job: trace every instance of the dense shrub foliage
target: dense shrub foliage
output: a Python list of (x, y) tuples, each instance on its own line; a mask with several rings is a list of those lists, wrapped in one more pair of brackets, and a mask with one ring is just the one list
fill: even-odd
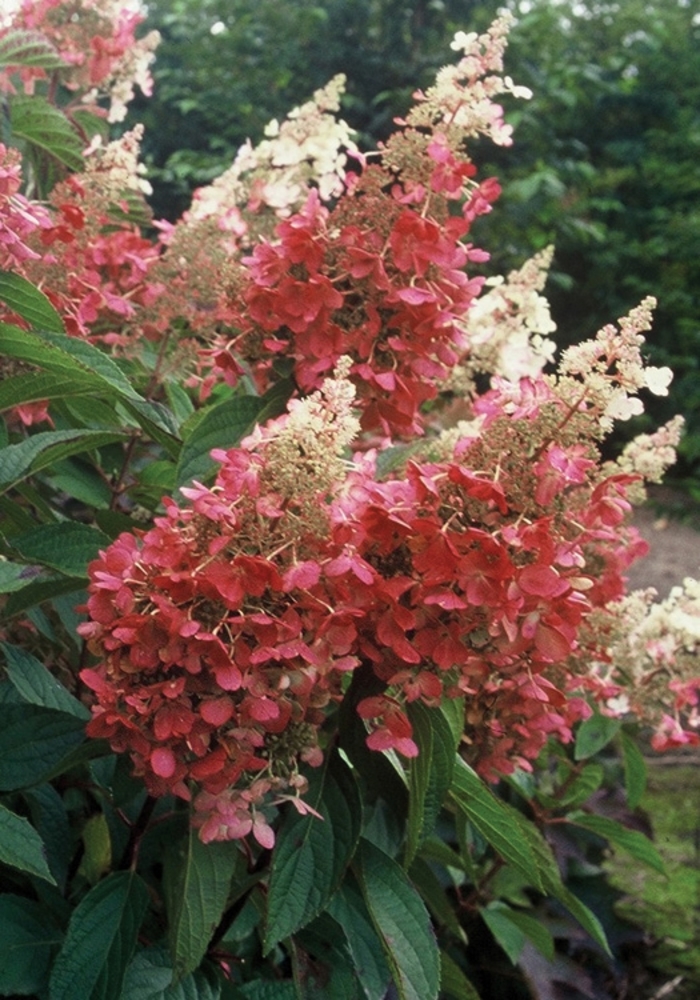
[[(456, 33), (451, 64), (422, 90), (378, 151), (362, 152), (338, 111), (345, 80), (337, 76), (238, 155), (175, 222), (151, 219), (139, 157), (140, 127), (109, 143), (103, 122), (120, 120), (136, 83), (147, 95), (155, 35), (139, 36), (140, 11), (105, 0), (26, 0), (0, 31), (0, 81), (8, 98), (7, 141), (0, 148), (0, 354), (3, 678), (0, 684), (0, 926), (11, 951), (0, 972), (0, 995), (107, 998), (489, 998), (505, 975), (523, 997), (568, 974), (570, 958), (584, 954), (601, 991), (614, 980), (600, 863), (606, 842), (655, 867), (662, 863), (631, 815), (644, 789), (644, 764), (633, 735), (642, 724), (658, 750), (697, 743), (699, 585), (689, 580), (658, 606), (648, 592), (625, 594), (625, 571), (646, 545), (627, 521), (631, 506), (674, 459), (681, 419), (632, 440), (615, 462), (600, 451), (614, 426), (644, 412), (640, 392), (666, 396), (672, 370), (644, 363), (653, 298), (554, 359), (553, 323), (542, 290), (552, 251), (544, 251), (506, 277), (486, 280), (477, 271), (489, 255), (472, 241), (475, 221), (490, 216), (501, 186), (479, 173), (467, 150), (477, 138), (508, 148), (513, 136), (497, 98), (530, 99), (502, 69), (509, 19), (499, 18), (483, 35)], [(622, 769), (626, 803), (602, 809), (603, 786)], [(586, 904), (570, 887), (582, 864), (589, 881)]]

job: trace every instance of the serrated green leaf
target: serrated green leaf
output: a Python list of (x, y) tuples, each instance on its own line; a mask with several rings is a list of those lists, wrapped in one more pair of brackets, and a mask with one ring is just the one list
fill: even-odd
[(0, 411), (35, 401), (59, 399), (77, 395), (89, 395), (93, 390), (86, 387), (77, 387), (73, 379), (47, 373), (37, 372), (32, 374), (20, 375), (4, 380), (0, 386)]
[(14, 536), (11, 540), (12, 548), (28, 562), (45, 566), (57, 570), (66, 576), (87, 578), (87, 567), (90, 562), (97, 558), (99, 551), (110, 545), (110, 538), (94, 527), (77, 522), (60, 522), (49, 525), (43, 525), (30, 532)]
[(216, 468), (216, 464), (210, 456), (211, 449), (234, 447), (253, 427), (266, 408), (266, 403), (262, 397), (246, 396), (235, 396), (200, 412), (189, 426), (183, 426), (182, 431), (184, 442), (176, 473), (176, 483), (179, 488), (194, 480), (206, 479)]
[(0, 996), (38, 995), (44, 991), (47, 981), (52, 948), (61, 943), (61, 934), (57, 927), (53, 925), (43, 907), (35, 901), (12, 894), (1, 894), (0, 899), (0, 939), (2, 943), (3, 957), (0, 963)]
[(268, 907), (265, 940), (265, 954), (277, 943), (307, 924), (325, 908), (339, 885), (359, 840), (362, 817), (362, 806), (354, 776), (338, 754), (329, 753), (321, 767), (312, 770), (309, 775), (309, 789), (303, 800), (322, 816), (302, 815), (290, 808), (276, 836), (267, 901)]
[(78, 429), (39, 432), (17, 444), (11, 445), (3, 450), (0, 472), (0, 490), (5, 492), (31, 475), (67, 457), (122, 440), (125, 436), (122, 432)]
[(647, 767), (643, 756), (636, 741), (622, 729), (620, 734), (623, 757), (626, 796), (629, 808), (633, 810), (637, 808), (646, 790), (647, 776)]
[[(10, 307), (11, 311), (24, 318), (31, 325), (39, 329), (61, 334), (65, 331), (62, 319), (46, 295), (25, 278), (18, 274), (0, 270), (0, 300)], [(2, 40), (0, 40), (0, 55), (2, 48)]]
[(331, 901), (327, 911), (343, 929), (358, 979), (362, 986), (367, 1000), (384, 1000), (391, 980), (391, 973), (384, 957), (383, 947), (377, 934), (359, 888), (354, 878), (349, 872), (342, 885)]
[(4, 561), (0, 561), (0, 594), (5, 594), (20, 590), (29, 584), (36, 574), (34, 569), (24, 564), (15, 563)]
[(493, 905), (481, 909), (480, 914), (496, 941), (506, 954), (513, 965), (516, 965), (525, 943), (525, 936), (518, 926), (507, 918), (501, 905)]
[[(56, 886), (56, 882), (48, 867), (43, 843), (38, 833), (26, 819), (15, 814), (0, 804), (0, 863), (4, 864), (40, 878)], [(0, 709), (4, 709), (6, 705), (0, 705)]]
[(63, 945), (55, 961), (50, 980), (49, 1000), (73, 1000), (78, 996), (85, 1000), (120, 1000), (124, 977), (135, 948), (140, 926), (148, 905), (148, 891), (139, 876), (132, 872), (114, 872), (96, 885), (81, 901), (73, 912)]
[(59, 68), (66, 65), (51, 42), (41, 32), (24, 29), (11, 29), (0, 40), (0, 66), (18, 66), (51, 69)]
[(11, 705), (0, 705), (0, 791), (10, 791), (29, 787), (40, 783), (58, 768), (61, 764), (84, 740), (84, 721), (68, 713), (31, 704)]
[(605, 772), (603, 766), (597, 763), (588, 763), (573, 782), (567, 787), (565, 792), (555, 800), (561, 807), (572, 807), (584, 802), (599, 788), (603, 781)]
[(526, 840), (514, 834), (511, 812), (491, 791), (478, 775), (459, 756), (456, 760), (450, 796), (457, 808), (462, 812), (503, 859), (528, 877), (534, 879), (533, 883), (538, 889), (536, 861)]
[(43, 842), (49, 868), (61, 892), (65, 892), (66, 885), (74, 850), (74, 844), (67, 811), (61, 795), (51, 784), (47, 783), (23, 792), (23, 796), (28, 804), (33, 825)]
[(273, 1000), (299, 1000), (299, 995), (295, 984), (290, 980), (273, 982), (269, 981), (251, 982), (238, 988), (235, 994), (236, 1000)]
[(368, 841), (362, 840), (352, 867), (358, 879), (365, 903), (384, 950), (400, 1000), (437, 1000), (440, 983), (440, 956), (428, 913), (423, 902), (399, 865)]
[(577, 761), (591, 757), (600, 751), (614, 738), (621, 728), (621, 721), (598, 714), (594, 714), (580, 725), (577, 731), (574, 752), (574, 756)]
[(80, 171), (84, 168), (83, 144), (79, 136), (63, 113), (39, 95), (26, 96), (19, 94), (14, 97), (10, 105), (12, 138), (20, 139), (45, 152), (72, 170)]
[(466, 935), (460, 923), (456, 912), (446, 894), (445, 887), (427, 862), (418, 856), (413, 862), (408, 873), (412, 884), (416, 887), (436, 922), (444, 926), (464, 944), (467, 943)]
[(455, 743), (449, 723), (440, 710), (428, 708), (419, 702), (415, 702), (408, 706), (408, 713), (419, 752), (409, 763), (409, 809), (404, 861), (404, 867), (409, 868), (423, 839), (432, 833), (444, 800), (451, 786), (455, 760)]
[(85, 578), (69, 578), (47, 574), (43, 574), (39, 577), (29, 582), (23, 587), (10, 594), (4, 608), (4, 616), (9, 617), (23, 612), (47, 600), (53, 599), (60, 595), (83, 592), (85, 585)]
[(477, 991), (461, 969), (446, 951), (441, 951), (441, 992), (456, 1000), (481, 1000)]
[(527, 842), (535, 861), (538, 881), (544, 893), (552, 896), (561, 902), (581, 925), (586, 932), (610, 955), (610, 948), (603, 928), (596, 915), (564, 885), (556, 860), (549, 845), (538, 828), (513, 808), (511, 812), (513, 825), (519, 829), (521, 837)]
[(578, 811), (567, 815), (567, 821), (591, 831), (614, 845), (626, 851), (639, 861), (650, 866), (662, 874), (666, 874), (664, 863), (653, 843), (641, 832), (627, 828), (617, 821), (607, 817), (589, 814)]
[(199, 966), (224, 911), (234, 875), (245, 869), (242, 853), (238, 844), (234, 842), (203, 844), (194, 829), (190, 828), (184, 838), (166, 854), (164, 885), (168, 918), (170, 951), (177, 979), (181, 979)]
[[(127, 970), (119, 1000), (219, 1000), (221, 993), (221, 982), (213, 971), (202, 968), (178, 981), (173, 981), (174, 971), (167, 949), (160, 947), (151, 947), (137, 952)], [(285, 994), (281, 992), (278, 997), (283, 1000)], [(292, 992), (292, 1000), (296, 1000)]]
[(91, 712), (63, 686), (50, 672), (46, 667), (31, 654), (21, 648), (5, 643), (0, 643), (5, 662), (5, 668), (8, 678), (25, 702), (68, 713), (84, 721), (90, 719)]
[(307, 1000), (365, 1000), (365, 995), (359, 982), (349, 954), (342, 928), (327, 913), (314, 921), (286, 943), (291, 955), (294, 981), (297, 985), (298, 995)]

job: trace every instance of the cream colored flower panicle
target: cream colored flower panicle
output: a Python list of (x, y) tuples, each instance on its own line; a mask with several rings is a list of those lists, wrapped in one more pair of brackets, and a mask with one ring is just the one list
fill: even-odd
[[(463, 319), (461, 326), (469, 341), (469, 355), (464, 364), (468, 375), (478, 372), (496, 374), (513, 381), (540, 373), (545, 364), (553, 360), (555, 344), (547, 335), (556, 330), (556, 324), (552, 321), (548, 300), (541, 294), (553, 256), (553, 247), (547, 247), (505, 278), (499, 276), (486, 280), (486, 290), (475, 302)], [(459, 369), (453, 374), (456, 380), (460, 379)]]
[(345, 84), (345, 76), (337, 75), (323, 88), (315, 92), (312, 100), (294, 109), (281, 124), (274, 120), (267, 125), (264, 140), (254, 147), (249, 141), (239, 151), (231, 167), (211, 184), (196, 191), (188, 217), (195, 221), (236, 211), (266, 207), (282, 218), (301, 208), (307, 196), (309, 183), (315, 183), (323, 200), (339, 195), (342, 191), (348, 151), (356, 151), (350, 127), (341, 119), (336, 118)]
[(114, 199), (122, 198), (126, 191), (137, 191), (149, 195), (152, 191), (151, 185), (144, 176), (146, 169), (145, 165), (139, 162), (140, 147), (144, 132), (144, 126), (138, 123), (134, 128), (108, 144), (104, 145), (98, 135), (85, 152), (86, 166), (84, 177), (99, 177), (99, 183), (103, 185), (105, 196)]
[(572, 395), (580, 391), (581, 380), (585, 387), (585, 404), (588, 409), (597, 414), (602, 431), (610, 431), (615, 420), (625, 420), (643, 412), (643, 403), (635, 394), (644, 387), (658, 395), (666, 395), (673, 374), (669, 368), (645, 366), (641, 352), (645, 339), (642, 333), (651, 328), (652, 313), (657, 301), (652, 297), (646, 297), (640, 305), (618, 321), (619, 329), (612, 324), (607, 325), (598, 332), (596, 338), (568, 348), (563, 353), (559, 367), (559, 387), (565, 388), (568, 380), (572, 383)]
[(667, 469), (676, 462), (676, 450), (680, 440), (685, 422), (682, 416), (678, 415), (651, 434), (640, 434), (626, 445), (616, 464), (625, 472), (640, 474), (647, 482), (660, 483)]
[(514, 20), (509, 13), (496, 20), (485, 34), (457, 32), (451, 46), (456, 51), (462, 51), (463, 55), (457, 65), (445, 67), (438, 72), (435, 84), (425, 92), (419, 91), (414, 95), (418, 103), (409, 114), (407, 120), (409, 124), (418, 127), (439, 127), (443, 130), (460, 132), (463, 137), (486, 134), (497, 144), (506, 146), (512, 144), (512, 127), (503, 121), (503, 108), (491, 99), (498, 94), (509, 93), (516, 97), (528, 99), (533, 95), (528, 88), (515, 85), (510, 77), (501, 75), (503, 68), (503, 56), (507, 43), (507, 34)]

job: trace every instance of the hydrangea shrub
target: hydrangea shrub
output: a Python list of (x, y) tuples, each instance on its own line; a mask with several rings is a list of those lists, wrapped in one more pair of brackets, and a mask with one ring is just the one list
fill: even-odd
[(25, 0), (0, 30), (0, 80), (10, 108), (8, 141), (0, 147), (0, 358), (3, 651), (0, 834), (0, 924), (17, 948), (0, 978), (0, 995), (114, 997), (473, 997), (488, 986), (466, 933), (480, 926), (526, 974), (532, 944), (553, 964), (557, 951), (541, 907), (562, 906), (602, 951), (608, 948), (601, 921), (568, 888), (550, 842), (553, 830), (588, 831), (659, 867), (654, 845), (624, 823), (597, 815), (592, 800), (605, 775), (594, 756), (616, 741), (623, 755), (628, 805), (634, 809), (643, 788), (643, 762), (630, 731), (649, 726), (655, 749), (698, 743), (698, 586), (691, 580), (658, 605), (650, 592), (625, 593), (625, 572), (646, 546), (628, 520), (632, 505), (673, 460), (682, 420), (633, 441), (615, 461), (600, 450), (615, 422), (642, 412), (644, 392), (665, 394), (672, 372), (643, 362), (653, 299), (554, 361), (553, 325), (542, 293), (551, 250), (504, 278), (483, 276), (488, 253), (469, 242), (473, 220), (491, 211), (500, 191), (495, 178), (479, 178), (467, 150), (473, 136), (513, 142), (498, 96), (529, 97), (502, 71), (508, 21), (500, 18), (485, 35), (457, 34), (455, 64), (442, 70), (379, 151), (361, 152), (338, 114), (343, 83), (339, 77), (238, 155), (174, 226), (150, 218), (136, 130), (109, 143), (103, 122), (119, 120), (136, 83), (147, 94), (154, 37), (138, 38), (139, 10), (103, 0)]

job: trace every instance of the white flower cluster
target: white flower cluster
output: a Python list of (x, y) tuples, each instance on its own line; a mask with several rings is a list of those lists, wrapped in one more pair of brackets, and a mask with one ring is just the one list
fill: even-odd
[(660, 483), (666, 471), (676, 460), (676, 450), (679, 443), (685, 422), (682, 416), (678, 415), (651, 434), (640, 434), (626, 445), (616, 464), (625, 472), (641, 475), (647, 482)]
[(348, 151), (356, 151), (350, 127), (342, 120), (335, 117), (345, 85), (345, 76), (338, 75), (325, 87), (315, 92), (312, 100), (293, 110), (281, 124), (273, 119), (266, 128), (264, 140), (254, 148), (249, 141), (240, 149), (231, 167), (210, 185), (195, 192), (192, 206), (187, 216), (195, 222), (214, 216), (223, 219), (232, 214), (238, 215), (241, 209), (255, 211), (266, 206), (281, 218), (299, 209), (306, 200), (310, 183), (317, 185), (321, 199), (327, 200), (342, 193)]
[(463, 137), (486, 134), (498, 145), (507, 146), (512, 144), (512, 127), (503, 121), (503, 108), (492, 100), (497, 94), (510, 93), (515, 97), (529, 99), (532, 95), (528, 88), (515, 85), (509, 76), (501, 76), (508, 32), (513, 20), (511, 15), (507, 14), (496, 20), (485, 34), (457, 32), (451, 46), (454, 51), (462, 51), (463, 55), (457, 65), (445, 67), (438, 72), (435, 84), (425, 92), (419, 91), (414, 95), (418, 102), (407, 118), (408, 123), (416, 127), (440, 127), (445, 130), (460, 132)]
[(666, 395), (673, 374), (670, 368), (645, 366), (641, 353), (641, 346), (646, 342), (642, 332), (650, 329), (656, 300), (652, 297), (648, 297), (625, 317), (619, 320), (619, 330), (612, 324), (608, 324), (599, 331), (595, 338), (564, 350), (559, 367), (561, 379), (583, 380), (586, 389), (585, 398), (587, 406), (598, 412), (601, 429), (609, 432), (615, 419), (624, 420), (643, 412), (643, 403), (635, 394), (644, 387), (657, 395)]
[(470, 354), (466, 364), (473, 371), (489, 372), (513, 381), (540, 373), (545, 364), (553, 360), (555, 344), (547, 335), (556, 331), (547, 299), (541, 294), (553, 256), (553, 248), (549, 246), (506, 277), (498, 276), (488, 279), (485, 284), (486, 290), (474, 303), (462, 321), (461, 326), (469, 342)]
[(128, 191), (135, 191), (149, 195), (152, 191), (151, 185), (144, 176), (146, 169), (145, 165), (139, 162), (140, 146), (144, 131), (143, 125), (139, 124), (109, 144), (103, 145), (101, 136), (96, 136), (89, 147), (84, 152), (86, 159), (86, 176), (99, 175), (99, 181), (105, 194), (114, 199), (120, 198)]

